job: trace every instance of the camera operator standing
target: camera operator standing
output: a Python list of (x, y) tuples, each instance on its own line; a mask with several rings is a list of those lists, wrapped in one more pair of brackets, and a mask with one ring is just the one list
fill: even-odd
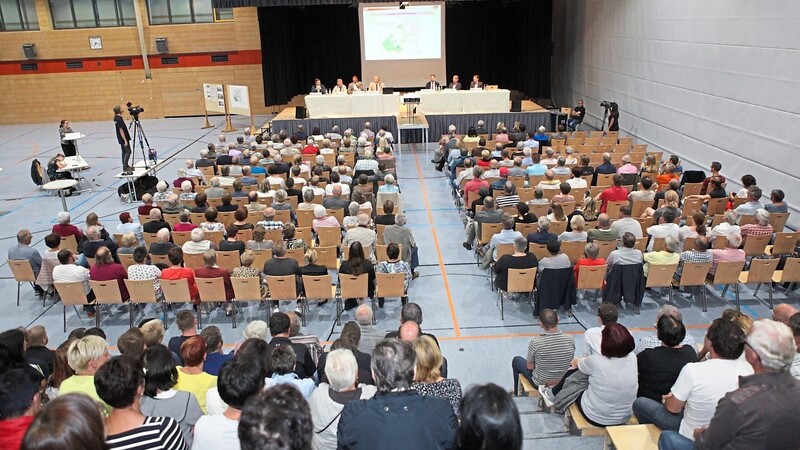
[(114, 115), (115, 129), (118, 141), (121, 146), (123, 169), (123, 174), (128, 175), (132, 174), (134, 169), (129, 164), (132, 152), (130, 141), (130, 135), (123, 118), (122, 117), (122, 110), (120, 105), (116, 105), (113, 109)]
[(607, 131), (619, 131), (619, 115), (618, 104), (615, 102), (610, 102), (610, 112), (608, 118), (608, 127)]

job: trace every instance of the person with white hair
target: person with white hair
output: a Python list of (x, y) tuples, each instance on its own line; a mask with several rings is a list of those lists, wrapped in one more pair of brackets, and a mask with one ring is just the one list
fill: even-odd
[(206, 180), (205, 176), (201, 170), (195, 168), (195, 162), (188, 158), (185, 162), (185, 174), (189, 177), (193, 177), (197, 178), (200, 182), (200, 184), (206, 184)]
[(67, 348), (67, 361), (74, 374), (62, 382), (59, 388), (59, 396), (71, 393), (75, 393), (87, 395), (99, 404), (103, 405), (108, 413), (112, 409), (100, 399), (95, 387), (94, 378), (96, 373), (111, 357), (108, 348), (108, 344), (102, 337), (91, 335), (73, 341)]
[(741, 244), (741, 237), (738, 235), (731, 235), (727, 240), (727, 244), (725, 248), (721, 249), (717, 249), (715, 248), (710, 250), (713, 256), (712, 265), (709, 271), (710, 276), (714, 275), (717, 267), (720, 262), (739, 261), (744, 262), (746, 257), (744, 250), (739, 248)]
[(478, 120), (475, 128), (478, 135), (487, 135), (488, 131), (485, 125), (485, 121), (483, 119), (479, 119), (481, 120)]
[(376, 233), (369, 227), (370, 223), (370, 219), (369, 215), (360, 212), (356, 217), (358, 222), (358, 226), (347, 230), (341, 245), (341, 250), (343, 253), (345, 248), (349, 248), (352, 243), (357, 241), (360, 242), (365, 252), (365, 256), (374, 264), (377, 262), (375, 253), (376, 237)]
[(321, 383), (308, 400), (312, 421), (315, 425), (315, 433), (313, 433), (311, 448), (315, 450), (330, 449), (337, 447), (337, 435), (339, 418), (346, 402), (353, 399), (365, 400), (373, 397), (378, 389), (373, 385), (357, 384), (358, 365), (355, 356), (350, 349), (338, 349), (330, 352), (327, 356), (325, 367), (325, 373), (328, 383)]
[(538, 127), (537, 132), (533, 137), (534, 140), (541, 142), (549, 141), (549, 136), (547, 135), (547, 131), (546, 127), (542, 126)]
[(639, 172), (639, 168), (635, 165), (631, 163), (631, 156), (626, 154), (621, 157), (622, 164), (617, 170), (617, 174), (635, 174)]
[(169, 193), (167, 190), (168, 184), (163, 179), (157, 183), (156, 188), (157, 192), (153, 196), (153, 201), (156, 205), (160, 205), (165, 202)]
[(766, 319), (755, 322), (747, 335), (744, 356), (753, 368), (753, 375), (743, 376), (738, 379), (738, 388), (724, 395), (718, 402), (707, 427), (695, 428), (691, 437), (666, 430), (659, 436), (659, 448), (681, 449), (690, 448), (791, 448), (797, 447), (797, 428), (800, 424), (799, 408), (800, 398), (800, 385), (790, 376), (790, 367), (796, 352), (794, 339), (791, 330), (784, 324)]
[(741, 228), (737, 223), (740, 216), (732, 210), (728, 210), (723, 214), (723, 218), (722, 222), (712, 228), (707, 236), (711, 240), (720, 236), (730, 240), (733, 238), (737, 238), (741, 241)]
[(385, 184), (378, 188), (378, 193), (395, 193), (399, 194), (400, 192), (399, 187), (395, 183), (395, 177), (391, 174), (387, 174), (384, 178)]
[(359, 160), (355, 163), (354, 168), (355, 173), (358, 173), (359, 171), (366, 172), (377, 173), (379, 169), (377, 160), (373, 159), (373, 152), (369, 149), (364, 149), (364, 158)]
[(377, 344), (385, 338), (385, 331), (381, 330), (375, 325), (373, 325), (374, 315), (371, 305), (367, 303), (363, 303), (356, 308), (355, 315), (355, 319), (361, 332), (361, 336), (358, 347), (363, 353), (371, 354)]
[(647, 278), (649, 273), (650, 267), (654, 265), (667, 265), (678, 264), (680, 261), (680, 240), (675, 236), (669, 235), (664, 238), (664, 248), (659, 251), (651, 251), (644, 254), (644, 265), (643, 269), (645, 278)]
[(766, 209), (758, 208), (755, 214), (756, 223), (745, 224), (740, 227), (740, 231), (742, 238), (742, 244), (745, 244), (748, 236), (772, 236), (774, 230), (770, 222), (770, 214)]
[(206, 149), (202, 149), (200, 152), (200, 158), (195, 163), (195, 167), (199, 168), (202, 167), (213, 167), (213, 173), (217, 175), (218, 171), (216, 160), (216, 148), (213, 143), (209, 143)]
[(316, 205), (313, 210), (314, 210), (314, 218), (311, 225), (312, 229), (316, 234), (321, 227), (335, 227), (340, 228), (341, 226), (338, 221), (336, 217), (328, 214), (326, 208), (321, 205)]
[(216, 249), (216, 245), (210, 241), (205, 239), (205, 233), (203, 229), (198, 227), (190, 231), (191, 240), (184, 243), (182, 247), (182, 252), (188, 254), (202, 254), (211, 249)]
[(191, 201), (195, 199), (196, 193), (192, 191), (192, 185), (190, 181), (186, 180), (180, 185), (181, 191), (179, 198), (180, 201)]
[(84, 239), (84, 233), (77, 227), (71, 224), (71, 217), (69, 212), (65, 211), (58, 212), (56, 217), (57, 223), (52, 228), (52, 233), (56, 233), (62, 237), (74, 236), (78, 243)]

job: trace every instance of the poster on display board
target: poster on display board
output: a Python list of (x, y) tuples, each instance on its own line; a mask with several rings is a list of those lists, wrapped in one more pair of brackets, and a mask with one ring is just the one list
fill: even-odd
[(225, 113), (225, 97), (222, 84), (203, 83), (203, 90), (205, 109), (210, 112)]
[(247, 86), (231, 85), (226, 85), (227, 90), (228, 108), (229, 114), (246, 115), (251, 115), (249, 95), (249, 91)]

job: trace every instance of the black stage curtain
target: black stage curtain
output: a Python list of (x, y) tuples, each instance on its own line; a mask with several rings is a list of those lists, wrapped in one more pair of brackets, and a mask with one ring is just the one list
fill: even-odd
[(479, 74), (482, 82), (522, 92), (529, 97), (550, 98), (552, 40), (552, 0), (530, 0), (522, 2), (514, 2), (506, 0), (491, 1), (459, 3), (448, 3), (446, 13), (446, 48), (448, 83), (453, 74), (458, 74), (463, 87), (467, 89), (473, 74)]
[(353, 74), (361, 74), (358, 10), (344, 5), (326, 5), (301, 8), (291, 7), (258, 7), (258, 14), (261, 37), (263, 75), (266, 106), (288, 103), (294, 95), (309, 92), (315, 78), (319, 78), (329, 88), (334, 85), (338, 76), (347, 84)]

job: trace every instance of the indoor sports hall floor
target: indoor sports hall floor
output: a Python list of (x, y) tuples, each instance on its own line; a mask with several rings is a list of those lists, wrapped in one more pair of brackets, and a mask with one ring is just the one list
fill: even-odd
[[(398, 162), (398, 176), (404, 199), (404, 208), (420, 249), (421, 276), (411, 284), (409, 298), (422, 306), (424, 316), (423, 329), (437, 336), (448, 361), (450, 376), (459, 379), (465, 389), (472, 384), (494, 382), (510, 390), (512, 381), (510, 361), (514, 355), (524, 355), (529, 338), (541, 331), (533, 319), (530, 304), (506, 302), (505, 319), (501, 321), (497, 295), (490, 290), (488, 275), (477, 267), (473, 254), (462, 247), (464, 236), (461, 214), (454, 206), (445, 178), (429, 163), (430, 157), (419, 144), (414, 151), (405, 145)], [(16, 306), (17, 285), (5, 261), (8, 248), (16, 243), (15, 236), (18, 229), (27, 228), (33, 232), (33, 246), (44, 252), (43, 237), (48, 234), (61, 207), (60, 198), (48, 194), (34, 185), (30, 176), (31, 161), (36, 157), (43, 165), (60, 150), (56, 123), (50, 124), (0, 126), (0, 187), (0, 293), (0, 329), (41, 324), (47, 328), (53, 349), (67, 337), (62, 328), (62, 305), (49, 302), (44, 309), (27, 284), (22, 286), (20, 306)], [(73, 123), (73, 129), (88, 136), (79, 145), (80, 152), (93, 168), (85, 174), (94, 191), (66, 199), (74, 224), (81, 226), (88, 212), (96, 212), (109, 230), (116, 229), (118, 213), (134, 210), (137, 204), (122, 204), (116, 193), (120, 182), (113, 177), (120, 168), (119, 150), (110, 118), (107, 122)], [(216, 142), (222, 126), (222, 118), (213, 118), (214, 129), (201, 129), (202, 118), (152, 120), (143, 118), (142, 122), (151, 145), (158, 150), (159, 158), (170, 162), (156, 175), (171, 182), (185, 159), (195, 159), (208, 142)], [(574, 438), (562, 434), (560, 416), (536, 413), (534, 401), (519, 399), (526, 436), (536, 440), (536, 448), (600, 448), (600, 438)], [(697, 342), (702, 342), (706, 327), (726, 308), (733, 305), (733, 294), (729, 291), (722, 300), (720, 287), (709, 290), (709, 310), (704, 314), (699, 307), (699, 298), (676, 290), (674, 300), (683, 312), (685, 324)], [(637, 338), (653, 332), (656, 310), (668, 299), (654, 291), (647, 294), (639, 316), (622, 309), (619, 321), (631, 329)], [(582, 351), (582, 331), (597, 324), (593, 295), (589, 294), (574, 308), (575, 316), (571, 318), (562, 313), (560, 328), (574, 335), (578, 351)], [(335, 307), (331, 302), (322, 307), (313, 306), (303, 333), (317, 335), (324, 341), (335, 341), (340, 328), (334, 325)], [(742, 310), (756, 319), (770, 316), (765, 286), (755, 299), (750, 286), (741, 288)], [(113, 318), (102, 313), (102, 325), (112, 346), (128, 326), (128, 308), (112, 308)], [(400, 300), (388, 300), (384, 309), (376, 311), (379, 328), (389, 331), (398, 328)], [(211, 323), (221, 328), (226, 343), (231, 344), (240, 338), (243, 328), (241, 315), (238, 329), (232, 329), (230, 319), (217, 309), (212, 314)], [(69, 309), (67, 313), (68, 329), (94, 326), (94, 321)], [(250, 304), (244, 308), (245, 319), (266, 318), (266, 310)], [(783, 291), (775, 289), (774, 301), (798, 303), (796, 293), (787, 298)], [(166, 339), (178, 333), (172, 313)], [(151, 306), (145, 312), (147, 317), (162, 316)], [(235, 126), (242, 130), (248, 123), (234, 121)], [(353, 320), (351, 312), (343, 314), (344, 321)], [(263, 123), (268, 117), (256, 117), (256, 123)], [(235, 139), (236, 131), (228, 134), (230, 140)]]

